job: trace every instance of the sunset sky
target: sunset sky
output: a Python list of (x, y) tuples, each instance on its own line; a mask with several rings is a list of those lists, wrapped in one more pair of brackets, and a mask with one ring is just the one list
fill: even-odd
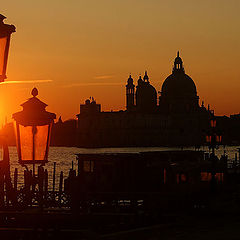
[(49, 105), (47, 110), (56, 113), (58, 118), (61, 114), (63, 120), (74, 118), (79, 111), (79, 104), (84, 102), (86, 98), (92, 96), (101, 104), (103, 110), (114, 110), (125, 109), (125, 84), (130, 72), (135, 82), (140, 74), (147, 70), (152, 84), (159, 91), (164, 80), (171, 72), (174, 59), (178, 50), (183, 60), (186, 72), (195, 82), (200, 100), (210, 104), (218, 115), (227, 115), (239, 113), (240, 92), (240, 17), (239, 13), (240, 5), (240, 0), (204, 0), (200, 1), (190, 0), (173, 0), (169, 1), (155, 0), (55, 0), (9, 0), (1, 2), (1, 14), (7, 16), (5, 23), (14, 24), (18, 30), (12, 36), (7, 72), (8, 80), (0, 86), (0, 123), (7, 117), (10, 122), (12, 113), (21, 110), (19, 105), (29, 98), (31, 89), (36, 86), (39, 90), (39, 98)]

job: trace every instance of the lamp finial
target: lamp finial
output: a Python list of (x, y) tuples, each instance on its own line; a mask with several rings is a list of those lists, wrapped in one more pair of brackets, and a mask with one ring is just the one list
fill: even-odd
[(34, 89), (33, 87), (31, 94), (34, 96), (32, 97), (36, 97), (38, 95), (38, 91), (36, 87)]

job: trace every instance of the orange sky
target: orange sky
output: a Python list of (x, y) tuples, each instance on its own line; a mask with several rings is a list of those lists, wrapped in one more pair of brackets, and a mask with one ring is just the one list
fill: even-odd
[(0, 85), (0, 123), (6, 116), (10, 121), (12, 113), (22, 109), (18, 106), (30, 96), (31, 89), (35, 86), (39, 89), (39, 98), (49, 105), (48, 110), (62, 116), (64, 120), (75, 117), (79, 110), (79, 104), (90, 96), (94, 96), (101, 105), (103, 110), (116, 110), (125, 108), (125, 85), (130, 71), (136, 82), (139, 74), (148, 69), (151, 84), (159, 91), (164, 79), (171, 73), (172, 65), (178, 49), (183, 60), (186, 72), (195, 81), (200, 99), (211, 105), (219, 115), (239, 113), (240, 90), (240, 74), (239, 70), (240, 48), (239, 14), (240, 0), (204, 0), (200, 1), (186, 0), (182, 1), (176, 0), (169, 1), (153, 0), (70, 0), (66, 1), (58, 0), (43, 0), (39, 1), (25, 0), (18, 1), (9, 0), (1, 3), (1, 13), (7, 17), (6, 23), (14, 24), (17, 28), (17, 32), (13, 34), (7, 71), (8, 81), (21, 81), (17, 83), (6, 83)]

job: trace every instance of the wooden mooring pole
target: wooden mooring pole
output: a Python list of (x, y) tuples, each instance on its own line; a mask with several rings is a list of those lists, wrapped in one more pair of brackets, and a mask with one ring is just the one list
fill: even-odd
[(39, 166), (38, 169), (38, 180), (39, 194), (39, 198), (38, 200), (40, 208), (44, 207), (43, 206), (43, 197), (44, 193), (43, 195), (44, 179), (44, 170), (43, 166)]
[(47, 169), (45, 169), (44, 174), (44, 197), (45, 201), (47, 201), (48, 195), (48, 173)]
[(59, 192), (58, 201), (60, 208), (61, 206), (61, 200), (62, 196), (63, 182), (63, 171), (61, 171), (60, 175), (59, 188)]
[(0, 166), (0, 208), (3, 208), (5, 206), (4, 201), (4, 173), (2, 168)]
[(53, 189), (52, 199), (55, 203), (55, 185), (56, 171), (56, 162), (54, 162), (53, 171), (53, 186), (52, 190)]
[(19, 169), (15, 168), (14, 177), (14, 189), (17, 193), (18, 181), (18, 170)]

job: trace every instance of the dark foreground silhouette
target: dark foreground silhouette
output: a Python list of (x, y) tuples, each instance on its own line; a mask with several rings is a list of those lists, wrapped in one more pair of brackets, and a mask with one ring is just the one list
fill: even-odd
[[(9, 239), (141, 239), (180, 239), (184, 238), (209, 239), (216, 235), (224, 239), (234, 238), (239, 222), (239, 199), (240, 193), (238, 185), (240, 181), (239, 168), (239, 158), (234, 161), (231, 165), (227, 164), (227, 156), (223, 155), (220, 160), (212, 155), (205, 154), (201, 151), (167, 151), (163, 152), (148, 152), (132, 154), (119, 153), (109, 154), (77, 154), (77, 169), (70, 169), (68, 176), (64, 178), (61, 172), (58, 186), (56, 185), (55, 168), (52, 178), (43, 167), (39, 167), (36, 176), (29, 170), (24, 172), (24, 186), (18, 186), (18, 172), (16, 171), (13, 179), (8, 175), (9, 169), (9, 161), (6, 157), (1, 163), (0, 182), (1, 197), (0, 226), (0, 235)], [(53, 191), (48, 187), (50, 181), (53, 185)]]

